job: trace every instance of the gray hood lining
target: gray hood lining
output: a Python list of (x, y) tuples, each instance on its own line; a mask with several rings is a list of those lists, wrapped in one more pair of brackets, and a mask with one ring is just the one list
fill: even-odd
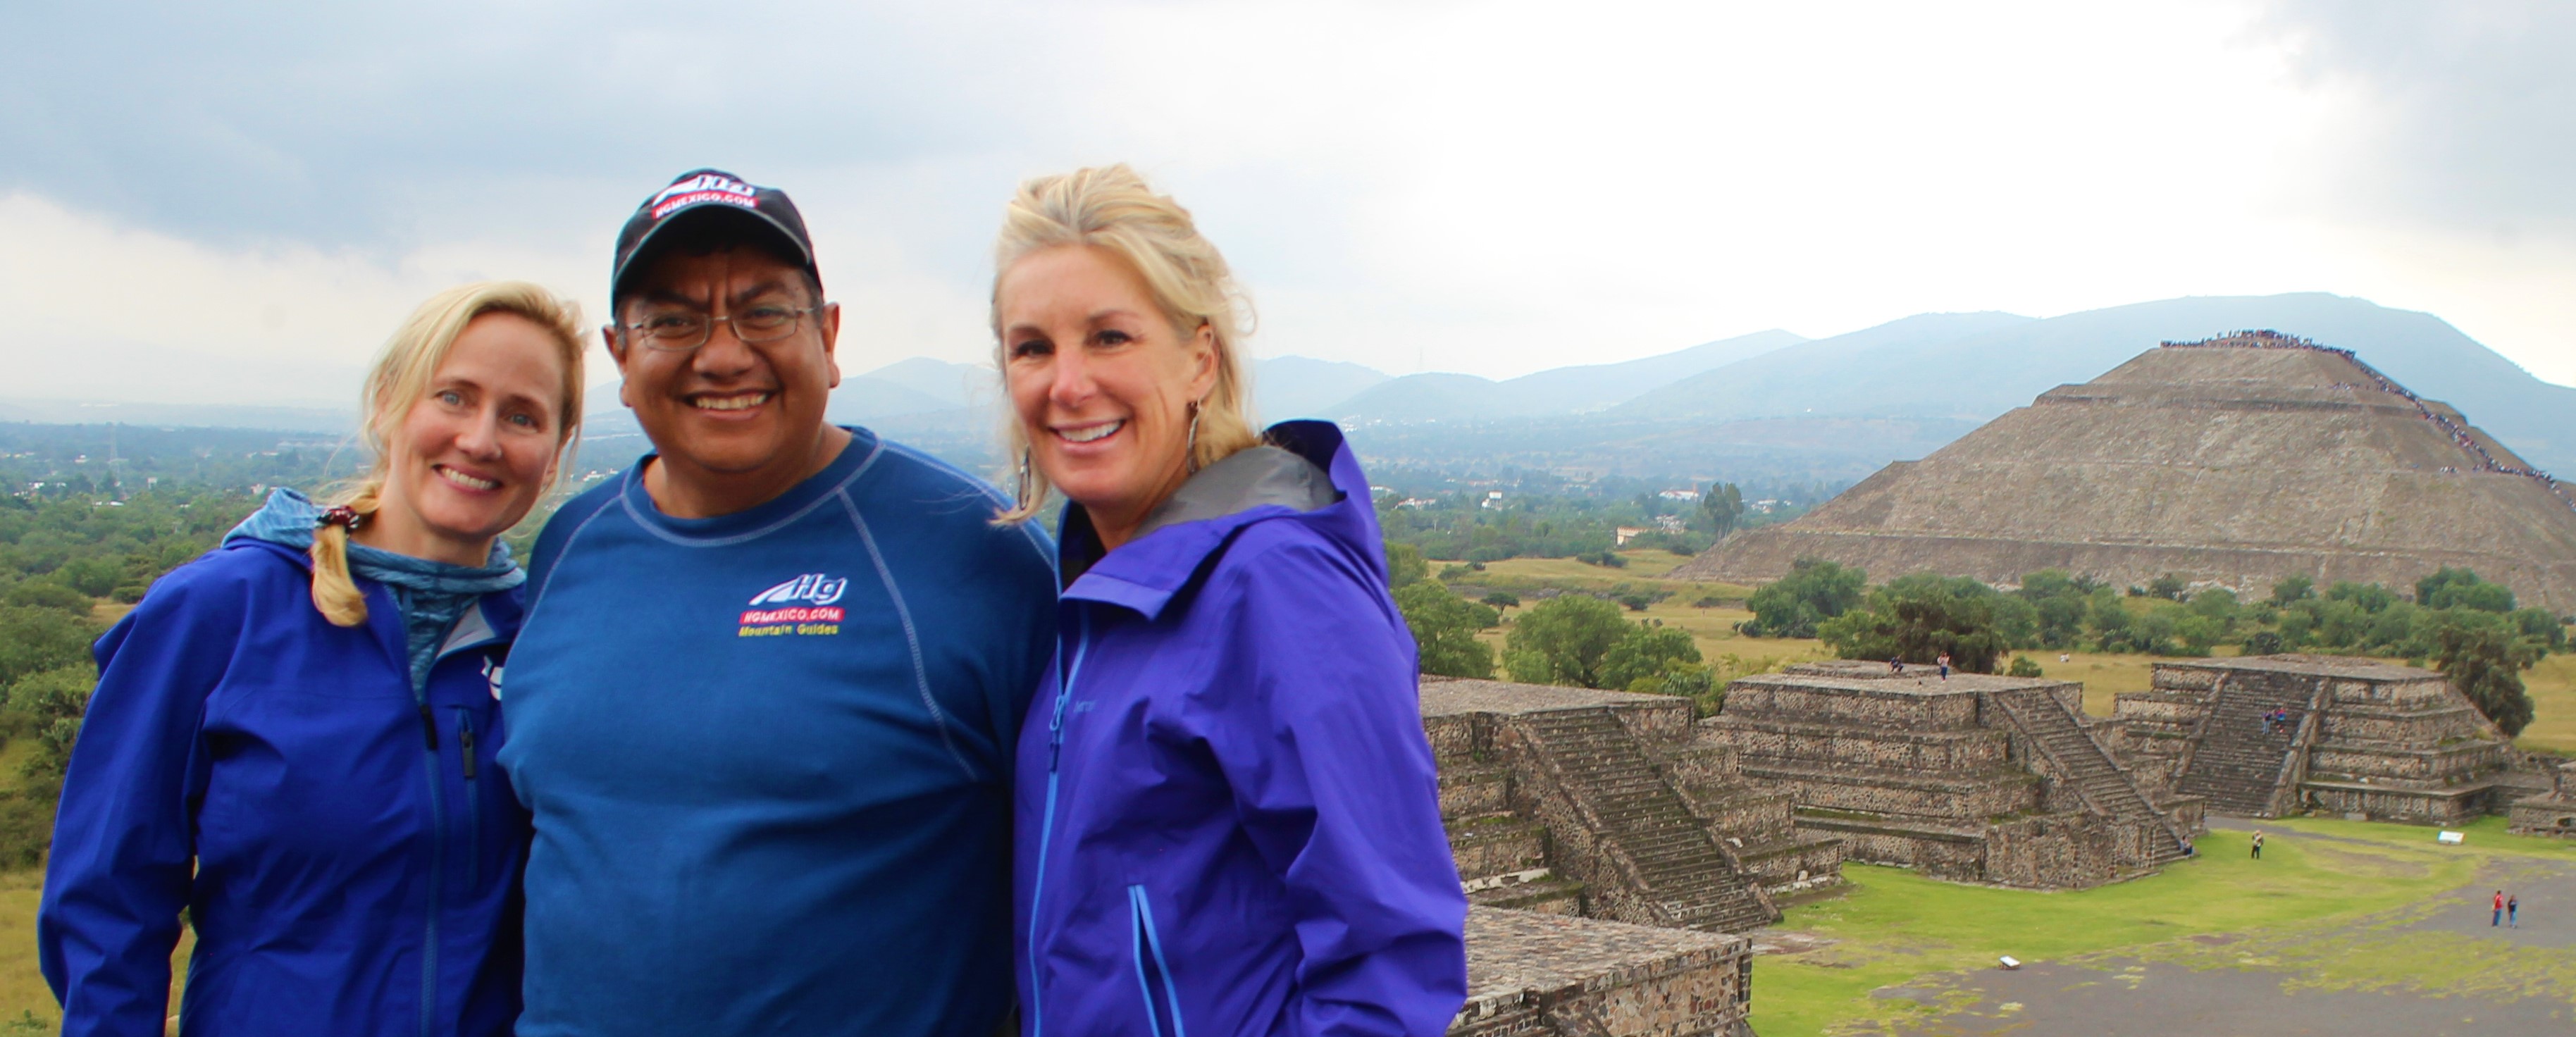
[(1171, 497), (1150, 513), (1134, 535), (1138, 538), (1168, 526), (1222, 517), (1265, 505), (1280, 505), (1299, 512), (1313, 511), (1335, 504), (1342, 496), (1332, 485), (1328, 473), (1296, 453), (1274, 446), (1263, 445), (1242, 450), (1192, 475)]

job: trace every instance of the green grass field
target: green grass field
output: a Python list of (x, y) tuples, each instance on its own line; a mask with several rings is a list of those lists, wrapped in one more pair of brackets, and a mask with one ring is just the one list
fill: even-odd
[(2142, 879), (2083, 891), (2019, 891), (1936, 882), (1900, 869), (1848, 864), (1842, 893), (1790, 908), (1780, 927), (1839, 941), (1815, 951), (1762, 957), (1756, 965), (1753, 1021), (1764, 1037), (1809, 1037), (1878, 1030), (1932, 1015), (1961, 998), (1933, 996), (1931, 1006), (1870, 993), (1892, 985), (1937, 992), (2008, 954), (2028, 962), (2119, 958), (2178, 962), (2195, 967), (2258, 967), (2301, 972), (2302, 981), (2324, 989), (2387, 989), (2393, 981), (2436, 995), (2467, 990), (2507, 965), (2518, 979), (2576, 993), (2576, 949), (2463, 948), (2458, 940), (2354, 926), (2369, 918), (2437, 906), (2432, 899), (2470, 883), (2482, 867), (2504, 858), (2531, 857), (2576, 863), (2576, 844), (2506, 836), (2500, 817), (2471, 825), (2466, 846), (2436, 846), (2431, 828), (2319, 820), (2265, 823), (2270, 830), (2335, 836), (2335, 843), (2274, 838), (2261, 861), (2249, 860), (2241, 832), (2214, 832), (2200, 841), (2201, 857)]

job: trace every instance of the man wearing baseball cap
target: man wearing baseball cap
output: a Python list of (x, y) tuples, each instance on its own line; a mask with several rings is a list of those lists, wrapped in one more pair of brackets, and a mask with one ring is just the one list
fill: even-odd
[(511, 731), (498, 759), (536, 826), (526, 873), (526, 978), (519, 1035), (990, 1035), (1009, 1007), (1009, 772), (1017, 724), (1053, 643), (1052, 552), (1030, 534), (989, 522), (1002, 500), (988, 485), (867, 430), (825, 422), (840, 311), (826, 300), (806, 225), (786, 195), (717, 170), (695, 170), (649, 197), (617, 240), (607, 344), (624, 380), (620, 394), (656, 448), (623, 474), (563, 505), (541, 535), (530, 562), (528, 616), (501, 688)]

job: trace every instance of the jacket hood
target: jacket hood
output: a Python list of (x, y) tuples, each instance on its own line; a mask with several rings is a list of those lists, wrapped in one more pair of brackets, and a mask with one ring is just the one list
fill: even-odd
[(1066, 596), (1127, 606), (1152, 618), (1242, 526), (1269, 520), (1295, 521), (1345, 550), (1383, 581), (1386, 577), (1381, 539), (1365, 474), (1337, 425), (1323, 421), (1291, 421), (1272, 426), (1263, 436), (1266, 445), (1242, 451), (1196, 473), (1148, 516), (1137, 537), (1113, 552), (1103, 553), (1086, 511), (1078, 505), (1067, 505), (1059, 535), (1061, 570), (1067, 581)]
[(263, 506), (228, 532), (223, 539), (225, 545), (244, 538), (278, 545), (300, 553), (314, 544), (314, 533), (325, 510), (299, 491), (287, 488), (273, 488)]

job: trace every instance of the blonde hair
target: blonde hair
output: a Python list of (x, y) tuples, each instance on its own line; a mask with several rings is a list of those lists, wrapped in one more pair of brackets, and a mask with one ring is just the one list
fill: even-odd
[[(1123, 163), (1024, 181), (1007, 208), (997, 243), (992, 320), (996, 341), (996, 367), (1008, 377), (1007, 343), (1001, 340), (1000, 286), (1003, 275), (1018, 261), (1041, 250), (1069, 246), (1101, 249), (1119, 258), (1141, 277), (1156, 304), (1185, 338), (1203, 326), (1212, 332), (1217, 379), (1206, 397), (1197, 401), (1191, 466), (1199, 469), (1261, 442), (1250, 409), (1248, 380), (1238, 352), (1251, 309), (1218, 249), (1198, 232), (1189, 212), (1168, 196), (1156, 194), (1141, 176)], [(998, 514), (998, 522), (1022, 522), (1038, 513), (1053, 487), (1027, 461), (1028, 435), (1015, 416), (1003, 422), (1004, 455), (1020, 457), (1015, 506)]]
[[(577, 436), (582, 411), (584, 342), (577, 305), (527, 281), (493, 281), (468, 284), (445, 290), (421, 304), (392, 335), (377, 356), (362, 393), (360, 436), (375, 458), (369, 471), (329, 500), (366, 517), (376, 512), (389, 470), (388, 442), (414, 406), (423, 400), (455, 342), (473, 320), (488, 313), (510, 313), (530, 321), (551, 334), (564, 366), (559, 406), (559, 441), (553, 472), (559, 483)], [(352, 580), (347, 561), (348, 530), (337, 524), (318, 527), (310, 553), (313, 564), (311, 595), (316, 608), (334, 625), (351, 628), (365, 622), (368, 612), (364, 597)]]

